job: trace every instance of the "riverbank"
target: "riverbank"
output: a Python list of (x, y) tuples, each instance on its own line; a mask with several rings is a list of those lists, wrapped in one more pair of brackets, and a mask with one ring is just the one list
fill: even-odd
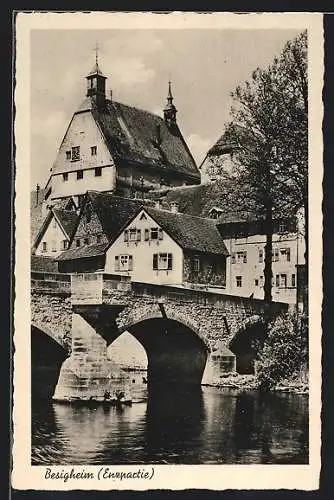
[[(221, 375), (221, 379), (215, 383), (205, 384), (204, 385), (216, 387), (228, 388), (232, 388), (242, 390), (259, 390), (259, 384), (257, 379), (255, 375), (243, 375), (236, 373), (225, 373), (227, 374)], [(285, 392), (299, 394), (309, 394), (309, 389), (307, 381), (303, 381), (296, 377), (297, 378), (285, 379), (279, 382), (272, 390), (279, 392)]]

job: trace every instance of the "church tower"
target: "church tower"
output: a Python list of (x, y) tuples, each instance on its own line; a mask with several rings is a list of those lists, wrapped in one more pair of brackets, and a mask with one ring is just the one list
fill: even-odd
[(86, 76), (87, 82), (87, 97), (93, 97), (95, 100), (98, 108), (100, 109), (105, 106), (106, 94), (106, 81), (107, 77), (105, 77), (99, 67), (98, 60), (98, 47), (96, 47), (96, 57), (95, 64), (91, 72)]
[(177, 110), (174, 104), (173, 103), (173, 97), (171, 89), (171, 81), (168, 82), (168, 87), (167, 102), (165, 107), (163, 111), (164, 111), (164, 119), (166, 123), (170, 126), (176, 124), (176, 116)]

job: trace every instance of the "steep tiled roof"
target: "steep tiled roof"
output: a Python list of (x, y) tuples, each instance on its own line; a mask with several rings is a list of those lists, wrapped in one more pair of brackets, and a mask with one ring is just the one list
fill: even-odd
[(214, 254), (221, 255), (229, 255), (222, 238), (213, 220), (187, 215), (180, 213), (176, 213), (150, 208), (145, 208), (147, 212), (183, 249)]
[[(142, 206), (142, 201), (134, 199), (123, 198), (116, 196), (111, 193), (103, 193), (95, 191), (87, 191), (85, 203), (90, 202), (94, 213), (96, 214), (100, 222), (103, 231), (109, 242), (110, 242), (129, 219), (135, 215)], [(103, 254), (106, 247), (106, 243), (102, 243), (70, 248), (62, 253), (57, 260), (69, 260), (97, 256)]]
[(75, 247), (69, 249), (65, 251), (57, 257), (57, 261), (62, 261), (78, 259), (83, 258), (96, 257), (104, 254), (106, 248), (108, 244), (106, 242), (101, 244), (95, 244), (82, 246), (77, 248)]
[[(104, 136), (109, 149), (115, 159), (120, 162), (124, 161), (154, 167), (158, 167), (161, 172), (173, 170), (181, 174), (190, 176), (199, 183), (200, 175), (194, 160), (176, 124), (170, 129), (162, 118), (146, 111), (117, 102), (106, 100), (106, 104), (102, 111), (96, 108), (95, 102), (91, 99), (90, 109)], [(158, 129), (161, 141), (157, 141)], [(85, 104), (84, 108), (88, 108), (87, 98)]]
[(38, 232), (43, 221), (42, 204), (46, 190), (40, 189), (39, 193), (38, 200), (37, 199), (36, 190), (30, 192), (30, 216), (31, 242), (32, 244)]
[(59, 222), (69, 239), (70, 239), (77, 224), (78, 218), (78, 214), (74, 211), (63, 210), (57, 209), (56, 208), (52, 210), (56, 218)]
[(103, 230), (109, 241), (117, 234), (120, 229), (138, 210), (143, 205), (142, 201), (136, 199), (124, 198), (116, 196), (111, 193), (101, 193), (94, 191), (88, 191), (87, 197), (91, 202), (94, 211), (97, 215), (100, 221)]

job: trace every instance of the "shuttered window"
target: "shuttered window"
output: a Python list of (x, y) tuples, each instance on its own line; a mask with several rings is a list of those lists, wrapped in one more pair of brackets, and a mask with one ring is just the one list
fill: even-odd
[(115, 271), (119, 271), (120, 270), (119, 257), (120, 256), (115, 256)]
[(149, 229), (145, 229), (145, 237), (144, 235), (145, 241), (147, 241), (149, 240)]

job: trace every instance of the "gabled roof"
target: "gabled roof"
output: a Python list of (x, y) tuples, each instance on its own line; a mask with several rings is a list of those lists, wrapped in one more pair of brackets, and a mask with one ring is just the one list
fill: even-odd
[(86, 203), (90, 200), (93, 210), (97, 215), (101, 224), (104, 233), (109, 241), (115, 236), (123, 225), (137, 212), (139, 208), (143, 206), (143, 202), (141, 200), (119, 197), (111, 193), (102, 193), (95, 191), (88, 191), (86, 195)]
[[(85, 201), (79, 217), (82, 217), (85, 211), (85, 207), (89, 202), (93, 211), (97, 216), (100, 222), (103, 231), (109, 243), (115, 237), (128, 220), (134, 216), (142, 206), (142, 201), (134, 199), (124, 198), (116, 196), (111, 193), (105, 193), (94, 191), (87, 191)], [(103, 254), (108, 243), (94, 244), (82, 246), (75, 248), (71, 247), (60, 255), (56, 260), (69, 260), (97, 256)], [(75, 236), (75, 234), (72, 235), (71, 244)], [(79, 227), (80, 221), (78, 221), (77, 227)]]
[(57, 221), (68, 238), (69, 239), (70, 239), (76, 227), (78, 220), (78, 216), (76, 212), (71, 210), (63, 210), (55, 208), (53, 208), (52, 211)]
[[(106, 100), (103, 109), (99, 109), (92, 98), (87, 97), (80, 106), (76, 114), (87, 111), (91, 112), (103, 135), (108, 148), (116, 163), (129, 162), (135, 165), (143, 165), (161, 169), (161, 175), (165, 172), (174, 171), (184, 176), (188, 176), (195, 182), (200, 180), (200, 175), (195, 162), (189, 149), (185, 142), (177, 125), (170, 126), (160, 117), (149, 112), (114, 101)], [(158, 141), (158, 133), (160, 137)]]
[(150, 208), (145, 208), (146, 212), (168, 233), (170, 237), (184, 249), (193, 251), (228, 256), (229, 254), (215, 223), (213, 220), (194, 216), (186, 215), (182, 213), (176, 213)]
[(78, 216), (75, 211), (67, 211), (54, 208), (50, 208), (34, 240), (33, 245), (33, 250), (36, 250), (46, 231), (53, 217), (56, 219), (66, 238), (67, 238), (69, 241), (77, 224)]

